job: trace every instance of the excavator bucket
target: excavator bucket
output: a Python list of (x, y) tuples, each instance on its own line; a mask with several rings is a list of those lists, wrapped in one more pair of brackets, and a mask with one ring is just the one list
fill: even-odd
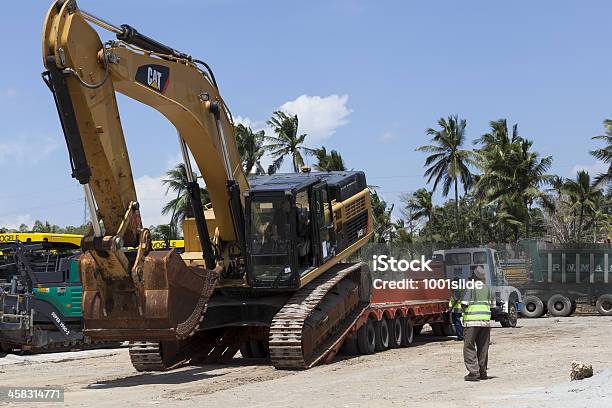
[(94, 339), (122, 341), (154, 341), (183, 339), (193, 334), (203, 317), (209, 300), (213, 292), (221, 269), (210, 270), (198, 265), (187, 265), (175, 250), (167, 251), (151, 251), (145, 258), (142, 270), (142, 286), (140, 295), (131, 278), (115, 280), (102, 280), (94, 257), (88, 251), (80, 256), (79, 265), (83, 287), (83, 300), (84, 334)]

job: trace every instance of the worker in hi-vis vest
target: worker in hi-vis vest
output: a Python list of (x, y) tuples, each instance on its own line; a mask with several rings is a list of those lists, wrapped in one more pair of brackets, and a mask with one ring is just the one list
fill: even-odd
[(464, 361), (468, 374), (463, 378), (467, 381), (476, 381), (488, 379), (487, 373), (488, 361), (488, 352), (490, 340), (490, 334), (491, 308), (496, 306), (495, 301), (490, 288), (486, 284), (485, 272), (482, 266), (477, 266), (473, 273), (473, 279), (475, 284), (473, 289), (465, 289), (461, 302), (463, 309), (464, 345), (463, 351)]
[[(450, 299), (449, 300), (449, 305), (451, 316), (451, 320), (453, 325), (455, 329), (456, 336), (456, 340), (463, 341), (464, 337), (462, 321), (462, 308), (461, 304), (463, 293), (461, 289), (457, 288), (452, 290)], [(453, 278), (453, 282), (460, 282), (458, 277)]]

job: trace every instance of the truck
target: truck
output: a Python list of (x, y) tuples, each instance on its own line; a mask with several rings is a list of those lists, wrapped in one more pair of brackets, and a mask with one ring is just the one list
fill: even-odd
[(497, 306), (492, 311), (492, 319), (501, 323), (501, 327), (516, 327), (519, 312), (523, 309), (522, 294), (516, 287), (509, 285), (504, 269), (501, 267), (500, 258), (497, 250), (489, 247), (474, 247), (470, 248), (458, 248), (433, 251), (433, 260), (443, 261), (445, 265), (445, 275), (447, 279), (456, 279), (465, 280), (470, 279), (476, 267), (480, 266), (484, 268), (486, 275), (486, 283), (493, 292)]
[(514, 251), (514, 258), (505, 261), (506, 269), (514, 271), (515, 283), (524, 297), (524, 307), (522, 313), (523, 317), (534, 318), (549, 314), (556, 317), (566, 317), (574, 314), (579, 304), (594, 307), (600, 315), (612, 316), (612, 283), (609, 279), (612, 275), (612, 246), (608, 244), (555, 244), (544, 241), (529, 240), (521, 242), (519, 250)]

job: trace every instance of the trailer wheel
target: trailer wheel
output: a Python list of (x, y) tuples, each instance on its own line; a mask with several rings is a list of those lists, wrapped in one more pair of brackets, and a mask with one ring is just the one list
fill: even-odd
[(512, 328), (516, 327), (516, 326), (518, 319), (518, 314), (516, 304), (515, 302), (511, 301), (508, 306), (508, 311), (507, 316), (503, 318), (500, 322), (502, 326), (502, 327), (507, 328), (512, 327)]
[(357, 344), (360, 354), (366, 355), (373, 354), (376, 348), (376, 336), (374, 324), (372, 320), (368, 319), (366, 323), (358, 330), (357, 335)]
[(403, 329), (402, 346), (411, 346), (414, 342), (415, 331), (415, 327), (412, 321), (413, 320), (408, 317), (401, 318)]
[(415, 336), (420, 335), (421, 332), (423, 328), (423, 325), (413, 325), (413, 331)]
[(398, 316), (393, 319), (389, 319), (387, 323), (389, 328), (389, 348), (396, 348), (401, 346), (403, 341), (404, 333), (404, 329), (401, 318), (402, 317)]
[(524, 298), (524, 306), (522, 311), (522, 315), (527, 318), (536, 318), (541, 317), (544, 313), (544, 305), (541, 299), (536, 296), (530, 295)]
[(608, 316), (612, 316), (612, 294), (604, 294), (600, 296), (599, 297), (596, 302), (596, 306), (597, 310), (600, 315)]
[(341, 349), (344, 354), (351, 355), (356, 355), (360, 354), (358, 348), (356, 334), (351, 337), (346, 339), (343, 344)]
[(375, 323), (376, 343), (376, 351), (386, 351), (389, 347), (389, 336), (390, 338), (389, 328), (386, 317), (384, 315), (381, 320)]
[(551, 315), (557, 317), (566, 317), (571, 314), (572, 304), (571, 300), (565, 296), (558, 294), (554, 294), (548, 301), (548, 309)]
[(570, 316), (575, 314), (577, 307), (577, 302), (574, 300), (572, 300), (571, 304), (572, 304), (570, 312)]
[(434, 336), (444, 336), (444, 332), (442, 323), (430, 323)]

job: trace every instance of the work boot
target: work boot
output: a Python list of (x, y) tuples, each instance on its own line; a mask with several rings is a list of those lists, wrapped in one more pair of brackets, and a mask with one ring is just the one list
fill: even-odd
[(464, 379), (465, 381), (476, 382), (480, 381), (480, 379), (478, 375), (469, 374), (464, 377)]
[(486, 372), (481, 372), (479, 376), (479, 379), (482, 380), (487, 380), (491, 378), (490, 376), (489, 378)]

